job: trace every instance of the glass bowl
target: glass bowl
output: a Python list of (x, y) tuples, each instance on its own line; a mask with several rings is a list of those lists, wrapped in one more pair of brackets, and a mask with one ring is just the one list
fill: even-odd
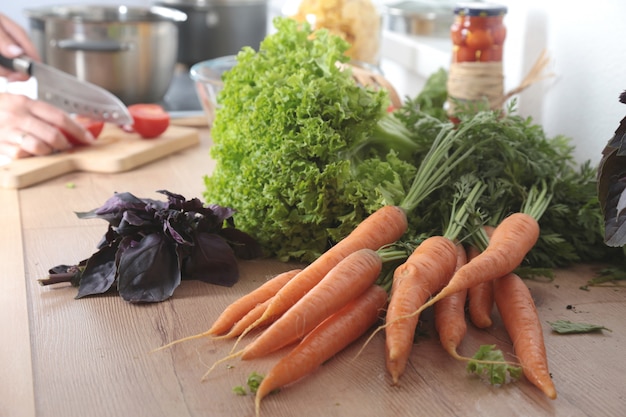
[(195, 84), (197, 94), (208, 120), (208, 126), (211, 127), (215, 118), (215, 114), (217, 107), (217, 96), (223, 86), (222, 75), (233, 67), (237, 62), (235, 54), (207, 60), (196, 63), (190, 69), (190, 76)]

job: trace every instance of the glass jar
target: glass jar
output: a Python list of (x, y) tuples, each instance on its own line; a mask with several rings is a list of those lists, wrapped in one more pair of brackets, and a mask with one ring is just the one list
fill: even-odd
[(452, 52), (452, 62), (501, 62), (503, 55), (503, 47), (506, 36), (506, 28), (503, 19), (508, 10), (506, 6), (488, 3), (471, 2), (458, 4), (454, 10), (455, 18), (450, 30), (453, 47)]
[(450, 29), (450, 33), (452, 44), (452, 54), (447, 85), (448, 94), (447, 109), (450, 116), (455, 118), (460, 105), (466, 111), (473, 111), (488, 107), (492, 109), (500, 108), (504, 102), (503, 69), (503, 48), (506, 35), (506, 28), (503, 21), (507, 10), (506, 6), (490, 3), (471, 2), (458, 4), (454, 10), (454, 20)]

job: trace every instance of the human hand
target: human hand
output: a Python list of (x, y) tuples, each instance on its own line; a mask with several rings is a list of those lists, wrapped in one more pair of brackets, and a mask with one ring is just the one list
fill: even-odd
[[(26, 31), (18, 24), (5, 15), (0, 13), (0, 53), (8, 58), (14, 58), (21, 55), (26, 55), (37, 61), (41, 61), (38, 51), (30, 39)], [(28, 75), (20, 73), (1, 67), (0, 68), (0, 76), (5, 77), (10, 81), (24, 81), (28, 79)]]
[(45, 102), (31, 99), (26, 96), (7, 93), (0, 93), (0, 155), (5, 155), (12, 159), (22, 158), (32, 156), (45, 155), (55, 152), (66, 150), (72, 146), (61, 130), (71, 135), (83, 144), (92, 144), (95, 140), (92, 134), (88, 132), (85, 128), (77, 123), (65, 112)]

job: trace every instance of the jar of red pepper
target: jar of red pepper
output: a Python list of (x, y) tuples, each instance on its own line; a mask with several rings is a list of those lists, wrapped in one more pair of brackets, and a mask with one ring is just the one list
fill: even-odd
[(448, 114), (454, 118), (458, 107), (462, 103), (466, 108), (477, 109), (484, 104), (490, 108), (497, 108), (501, 106), (503, 101), (503, 67), (502, 62), (504, 41), (506, 37), (506, 28), (504, 24), (504, 17), (507, 12), (506, 6), (492, 3), (474, 2), (458, 4), (454, 10), (454, 20), (450, 30), (451, 40), (453, 45), (450, 69), (448, 79)]

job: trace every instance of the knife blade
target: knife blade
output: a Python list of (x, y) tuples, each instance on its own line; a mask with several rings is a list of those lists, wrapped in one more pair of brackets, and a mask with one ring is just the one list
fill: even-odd
[(133, 120), (127, 108), (119, 98), (102, 87), (79, 79), (74, 76), (47, 65), (32, 60), (24, 56), (11, 59), (0, 54), (0, 65), (8, 69), (33, 76), (37, 82), (38, 99), (49, 103), (69, 113), (79, 114), (94, 119), (121, 125), (132, 125)]

